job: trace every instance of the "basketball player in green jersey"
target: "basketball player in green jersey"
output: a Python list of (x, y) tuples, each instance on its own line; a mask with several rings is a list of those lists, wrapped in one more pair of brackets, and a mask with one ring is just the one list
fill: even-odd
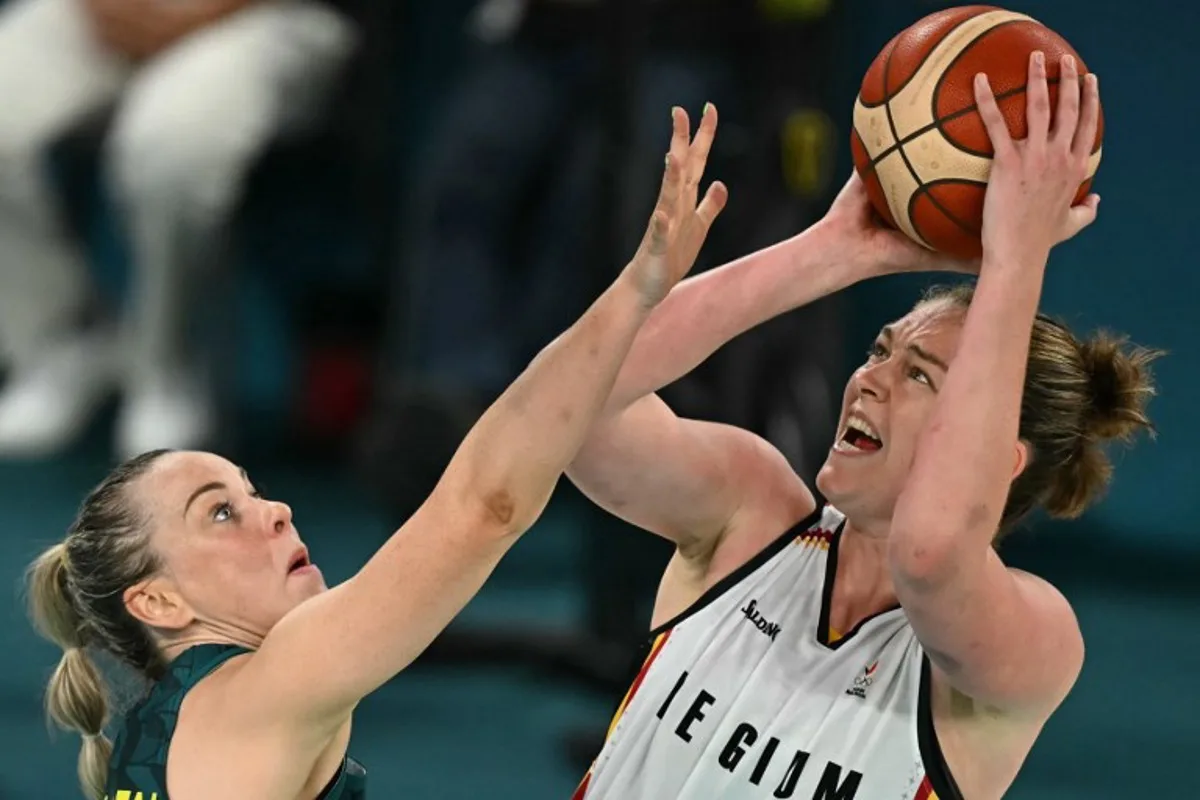
[[(244, 470), (209, 453), (157, 451), (141, 455), (116, 468), (86, 499), (66, 538), (43, 553), (30, 569), (30, 605), (38, 629), (66, 651), (48, 686), (47, 705), (53, 720), (84, 735), (78, 770), (87, 796), (112, 800), (208, 800), (214, 798), (361, 800), (365, 791), (365, 770), (347, 757), (352, 713), (359, 701), (408, 665), (471, 599), (508, 548), (537, 519), (605, 401), (632, 341), (649, 314), (690, 267), (727, 194), (714, 183), (698, 206), (696, 187), (716, 122), (713, 113), (691, 143), (685, 117), (678, 111), (660, 194), (646, 235), (630, 264), (582, 317), (540, 354), (470, 431), (427, 501), (353, 578), (328, 591), (300, 538), (287, 505), (261, 497)], [(117, 729), (113, 745), (104, 736), (107, 706), (103, 679), (88, 653), (103, 650), (150, 680), (149, 692)]]

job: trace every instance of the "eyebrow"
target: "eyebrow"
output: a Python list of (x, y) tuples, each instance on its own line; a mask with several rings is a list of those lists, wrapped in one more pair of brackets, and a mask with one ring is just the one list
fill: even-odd
[[(185, 518), (191, 506), (196, 499), (207, 492), (217, 490), (223, 490), (228, 488), (226, 483), (219, 481), (212, 481), (202, 485), (192, 492), (185, 505), (183, 512)], [(243, 480), (249, 483), (249, 478), (245, 468), (238, 468)]]
[[(915, 344), (908, 344), (907, 349), (921, 359), (938, 367), (944, 371), (948, 371), (948, 366), (945, 361)], [(881, 337), (890, 342), (894, 339), (894, 333), (893, 328), (889, 325), (885, 325), (880, 332)]]

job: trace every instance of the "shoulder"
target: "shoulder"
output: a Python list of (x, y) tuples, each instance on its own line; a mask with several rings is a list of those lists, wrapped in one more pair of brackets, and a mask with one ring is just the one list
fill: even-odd
[(1012, 567), (1007, 567), (1007, 571), (1026, 600), (1033, 612), (1052, 620), (1069, 630), (1080, 632), (1079, 623), (1072, 606), (1066, 596), (1055, 586), (1045, 579), (1032, 573)]
[(318, 737), (283, 718), (271, 719), (257, 712), (249, 693), (257, 679), (246, 680), (252, 675), (257, 653), (251, 652), (234, 656), (197, 682), (182, 700), (167, 760), (171, 788), (177, 791), (184, 787), (212, 787), (212, 763), (223, 763), (222, 785), (261, 787), (275, 791), (285, 785), (290, 793), (305, 781), (312, 784), (314, 767), (321, 767), (321, 783), (313, 788), (313, 794), (325, 783), (344, 754), (349, 734), (349, 716), (328, 735)]
[(1044, 578), (1009, 566), (1008, 571), (1018, 589), (1024, 596), (1029, 610), (1056, 630), (1064, 645), (1062, 663), (1064, 686), (1063, 696), (1069, 691), (1079, 674), (1084, 658), (1084, 641), (1078, 618), (1070, 602), (1063, 592)]
[(799, 489), (773, 502), (743, 508), (733, 519), (716, 544), (706, 570), (706, 582), (711, 583), (722, 580), (762, 554), (782, 539), (813, 529), (835, 529), (840, 523), (840, 512), (818, 500), (798, 478)]
[[(1006, 705), (1005, 710), (991, 709), (994, 713), (1043, 722), (1056, 710), (1073, 688), (1082, 670), (1085, 654), (1082, 631), (1073, 607), (1063, 592), (1044, 578), (1021, 569), (1005, 567), (1008, 586), (1002, 594), (997, 593), (992, 614), (1001, 618), (990, 621), (1008, 630), (1007, 641), (1017, 646), (998, 649), (991, 655), (1000, 661), (990, 668), (1002, 672), (1030, 671), (1038, 676), (1033, 684), (1041, 688), (1025, 701)], [(934, 660), (933, 680), (948, 679)], [(1011, 682), (1018, 684), (1025, 683), (1014, 675)]]
[(239, 703), (238, 679), (256, 655), (251, 651), (232, 656), (201, 677), (191, 687), (186, 687), (180, 710), (179, 722), (202, 720), (201, 725), (219, 726), (221, 720), (228, 718), (229, 708)]

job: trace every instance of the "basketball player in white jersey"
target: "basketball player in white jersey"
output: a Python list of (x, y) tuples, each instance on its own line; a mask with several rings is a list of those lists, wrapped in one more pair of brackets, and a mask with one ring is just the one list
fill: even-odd
[[(1085, 654), (1079, 627), (1067, 600), (1045, 580), (1005, 567), (992, 545), (1036, 505), (1057, 516), (1075, 516), (1104, 488), (1110, 468), (1100, 442), (1145, 428), (1151, 354), (1104, 337), (1083, 341), (1036, 311), (1049, 252), (1095, 220), (1098, 197), (1070, 206), (1085, 173), (1098, 122), (1098, 83), (1065, 60), (1053, 125), (1044, 57), (1035, 53), (1028, 70), (1028, 138), (1012, 140), (985, 77), (975, 81), (978, 106), (995, 149), (983, 230), (984, 254), (976, 287), (938, 292), (883, 329), (847, 385), (835, 442), (816, 482), (820, 501), (771, 446), (743, 429), (677, 418), (653, 392), (687, 372), (728, 339), (766, 319), (874, 274), (940, 266), (893, 233), (871, 227), (864, 189), (853, 178), (824, 220), (795, 238), (679, 285), (640, 332), (605, 412), (568, 474), (595, 502), (678, 545), (657, 595), (649, 653), (576, 797), (588, 800), (665, 800), (677, 798), (857, 800), (991, 799), (1005, 794), (1043, 725), (1076, 681)], [(696, 182), (716, 120), (706, 114), (692, 152)]]

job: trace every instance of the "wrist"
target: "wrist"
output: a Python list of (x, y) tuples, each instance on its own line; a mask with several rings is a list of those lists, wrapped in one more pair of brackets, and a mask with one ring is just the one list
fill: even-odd
[(1024, 274), (1042, 274), (1048, 262), (1049, 249), (1033, 247), (989, 247), (985, 246), (980, 271), (1017, 275)]
[(835, 285), (847, 287), (863, 280), (888, 274), (893, 271), (887, 263), (872, 255), (872, 250), (864, 240), (864, 234), (860, 231), (847, 231), (837, 220), (821, 219), (788, 242), (794, 242), (798, 252), (803, 251), (802, 257), (810, 268), (822, 270), (831, 276)]
[(623, 308), (628, 308), (631, 314), (644, 322), (670, 292), (661, 292), (658, 287), (648, 285), (645, 276), (638, 275), (631, 264), (624, 268), (604, 295)]

